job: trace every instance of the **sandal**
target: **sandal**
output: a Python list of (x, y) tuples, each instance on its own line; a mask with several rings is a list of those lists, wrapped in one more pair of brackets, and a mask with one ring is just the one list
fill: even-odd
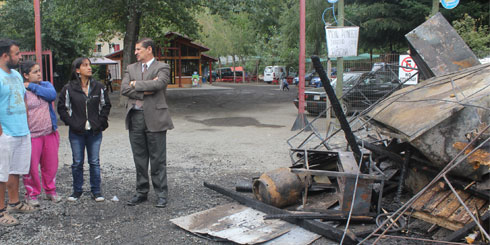
[(5, 207), (4, 209), (0, 210), (0, 225), (3, 226), (14, 226), (19, 224), (19, 221), (15, 218), (13, 216), (9, 215), (7, 211), (5, 211)]
[(30, 205), (24, 202), (20, 202), (19, 200), (19, 202), (12, 204), (8, 204), (7, 209), (8, 212), (13, 213), (31, 213), (36, 211), (37, 209)]

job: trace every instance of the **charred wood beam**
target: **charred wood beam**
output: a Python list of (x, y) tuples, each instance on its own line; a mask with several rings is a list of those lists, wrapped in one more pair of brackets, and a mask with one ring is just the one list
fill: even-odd
[[(443, 240), (445, 241), (455, 242), (464, 238), (476, 225), (477, 224), (473, 221), (464, 226), (464, 227), (454, 232), (450, 235)], [(488, 220), (490, 215), (490, 211), (487, 211), (481, 218), (481, 222), (482, 224)]]
[[(325, 213), (293, 213), (289, 214), (270, 214), (265, 216), (264, 219), (284, 219), (288, 218), (301, 219), (323, 219), (329, 221), (345, 221), (348, 219), (348, 215), (337, 215)], [(375, 218), (368, 216), (351, 216), (351, 221), (373, 222)]]
[(339, 121), (341, 128), (344, 131), (346, 139), (354, 154), (357, 162), (361, 169), (361, 172), (365, 173), (366, 167), (361, 164), (362, 160), (360, 159), (362, 154), (356, 142), (356, 139), (341, 107), (341, 105), (334, 91), (326, 74), (318, 56), (312, 56), (311, 58), (314, 65), (315, 70), (319, 75), (322, 82), (323, 86), (330, 101), (333, 109), (336, 116)]
[[(267, 214), (289, 214), (289, 212), (276, 207), (272, 206), (251, 198), (244, 196), (230, 190), (224, 188), (217, 185), (211, 184), (204, 182), (204, 186), (215, 191), (219, 193), (227, 196), (242, 204), (252, 208), (266, 213)], [(290, 218), (284, 218), (284, 220), (290, 223), (295, 224), (310, 231), (314, 232), (327, 238), (337, 242), (341, 241), (343, 235), (343, 231), (336, 228), (328, 224), (313, 220), (306, 220)], [(357, 237), (349, 229), (344, 239), (344, 244), (357, 244)]]

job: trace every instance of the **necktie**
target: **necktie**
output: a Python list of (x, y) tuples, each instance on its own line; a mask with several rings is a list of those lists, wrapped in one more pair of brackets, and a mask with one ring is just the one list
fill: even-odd
[(143, 64), (143, 65), (142, 79), (144, 79), (144, 75), (148, 69), (148, 68), (147, 64)]
[[(135, 103), (135, 108), (139, 110), (142, 110), (143, 108), (144, 101), (142, 100), (136, 100)], [(148, 68), (147, 64), (143, 64), (142, 80), (144, 80), (144, 75), (148, 69)]]

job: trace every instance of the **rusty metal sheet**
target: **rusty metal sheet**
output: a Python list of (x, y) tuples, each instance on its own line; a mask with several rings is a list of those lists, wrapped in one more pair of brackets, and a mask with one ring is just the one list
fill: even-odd
[[(352, 214), (361, 215), (367, 215), (370, 211), (372, 192), (374, 181), (366, 179), (359, 179), (357, 185), (354, 206)], [(339, 189), (339, 197), (340, 207), (343, 212), (347, 213), (350, 211), (352, 203), (354, 189), (356, 186), (356, 179), (354, 178), (338, 177)], [(353, 152), (339, 152), (339, 171), (342, 172), (356, 174), (359, 168), (355, 159)]]
[[(405, 88), (397, 91), (370, 111), (367, 116), (371, 118), (374, 125), (387, 133), (410, 143), (427, 157), (435, 167), (442, 168), (459, 153), (457, 142), (467, 142), (465, 135), (472, 132), (483, 124), (490, 125), (490, 63), (473, 67), (454, 73), (424, 81), (415, 86)], [(488, 165), (481, 165), (476, 170), (473, 164), (468, 159), (455, 169), (455, 174), (477, 180), (483, 175), (488, 173)]]
[(432, 17), (416, 28), (407, 34), (405, 36), (410, 45), (411, 55), (422, 73), (423, 77), (428, 78), (435, 76), (440, 76), (480, 64), (479, 60), (456, 31), (443, 16), (440, 12)]
[(223, 238), (241, 244), (254, 244), (266, 242), (279, 237), (293, 230), (297, 237), (294, 244), (308, 244), (320, 237), (318, 234), (312, 233), (303, 229), (298, 232), (297, 226), (281, 220), (264, 220), (265, 213), (253, 209), (239, 204), (230, 203), (183, 217), (176, 218), (169, 221), (180, 227), (193, 233), (208, 234), (212, 236)]

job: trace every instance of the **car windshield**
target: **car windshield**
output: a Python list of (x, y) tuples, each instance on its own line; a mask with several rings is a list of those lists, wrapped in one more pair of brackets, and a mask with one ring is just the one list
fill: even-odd
[(269, 73), (273, 72), (273, 71), (272, 67), (268, 66), (270, 67), (266, 67), (264, 71), (265, 72)]
[[(351, 86), (355, 85), (355, 84), (358, 80), (361, 77), (362, 73), (344, 73), (343, 76), (343, 85), (346, 86)], [(331, 84), (334, 88), (336, 85), (337, 78), (336, 78), (332, 80)]]

